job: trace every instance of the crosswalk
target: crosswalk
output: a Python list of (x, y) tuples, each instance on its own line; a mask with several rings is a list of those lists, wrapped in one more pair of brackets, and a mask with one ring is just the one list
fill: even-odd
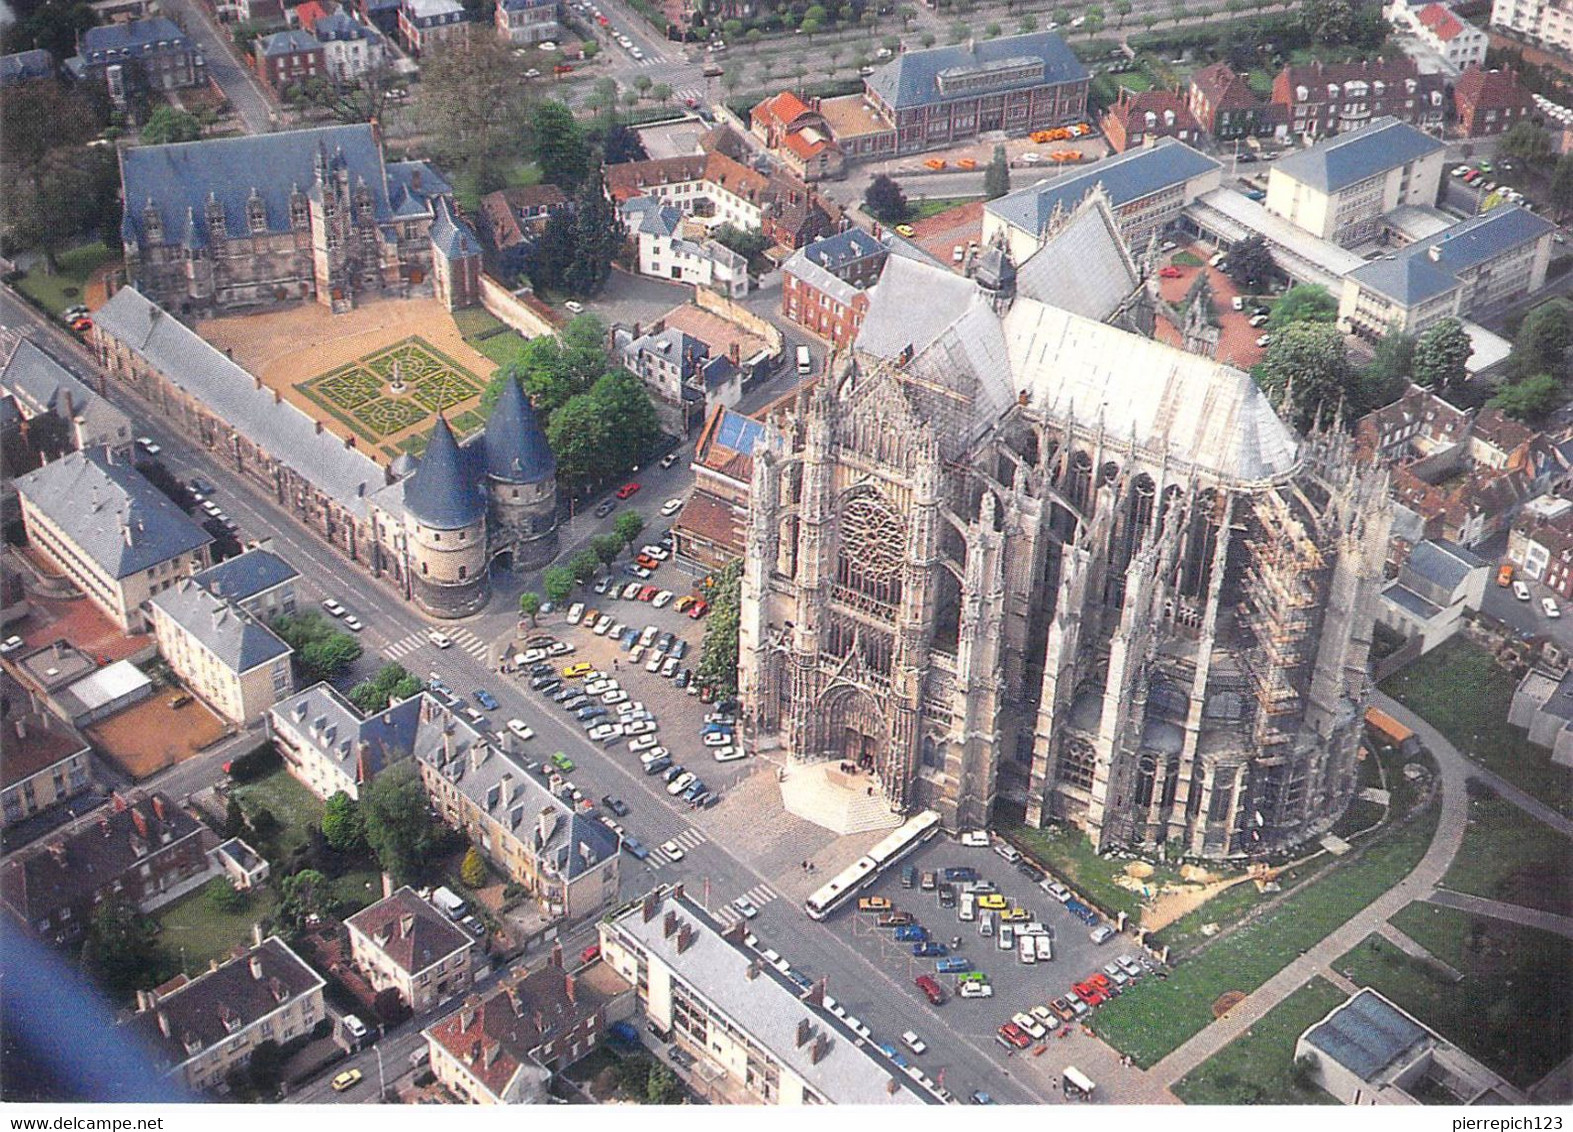
[(689, 101), (702, 102), (704, 98), (704, 93), (701, 89), (695, 88), (684, 88), (675, 91), (673, 97), (674, 101), (678, 103), (685, 104)]
[[(454, 628), (442, 631), (453, 641), (454, 645), (478, 660), (485, 662), (489, 651), (489, 646), (485, 641), (466, 628)], [(382, 652), (391, 659), (398, 660), (424, 647), (435, 649), (425, 631), (416, 631), (388, 645)]]
[[(746, 899), (758, 909), (780, 898), (779, 894), (765, 884), (759, 884), (743, 893), (742, 897)], [(743, 914), (736, 909), (732, 903), (728, 902), (715, 909), (714, 914), (723, 929), (744, 918)]]

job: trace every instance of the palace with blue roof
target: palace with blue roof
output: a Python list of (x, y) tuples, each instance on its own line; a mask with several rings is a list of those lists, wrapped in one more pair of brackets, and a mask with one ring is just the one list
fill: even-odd
[(453, 189), (433, 168), (421, 161), (387, 162), (373, 126), (361, 124), (126, 149), (120, 155), (124, 211), (121, 231), (128, 279), (159, 306), (185, 317), (311, 298), (338, 313), (352, 309), (360, 295), (406, 296), (432, 292), (436, 276), (438, 297), (452, 308), (475, 302), (481, 249), (472, 232), (451, 211)]

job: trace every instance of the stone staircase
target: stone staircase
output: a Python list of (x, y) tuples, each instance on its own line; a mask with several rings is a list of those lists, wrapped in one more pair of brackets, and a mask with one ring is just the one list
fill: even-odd
[(780, 785), (783, 804), (790, 813), (841, 835), (896, 828), (902, 823), (902, 816), (892, 812), (880, 793), (869, 796), (865, 787), (852, 788), (830, 780), (824, 772), (829, 763), (790, 764)]

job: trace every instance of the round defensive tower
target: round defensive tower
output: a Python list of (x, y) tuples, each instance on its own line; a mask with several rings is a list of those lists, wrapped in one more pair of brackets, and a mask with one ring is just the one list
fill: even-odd
[(520, 573), (547, 566), (557, 555), (558, 547), (555, 459), (533, 408), (517, 380), (507, 380), (485, 430), (486, 491), (489, 514), (490, 556), (507, 555), (506, 563), (513, 572)]
[(475, 471), (467, 467), (466, 454), (461, 451), (445, 418), (439, 415), (421, 462), (405, 484), (404, 499), (406, 540), (412, 593), (418, 605), (432, 615), (445, 618), (464, 617), (483, 608), (491, 595), (488, 572), (487, 502)]

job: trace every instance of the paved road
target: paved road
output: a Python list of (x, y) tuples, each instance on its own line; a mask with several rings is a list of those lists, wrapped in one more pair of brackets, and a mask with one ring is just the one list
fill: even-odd
[(274, 108), (252, 73), (241, 66), (230, 49), (230, 40), (227, 32), (217, 25), (201, 0), (163, 0), (164, 13), (173, 17), (200, 46), (209, 73), (241, 118), (248, 133), (266, 133), (274, 127)]
[(1552, 932), (1573, 939), (1573, 918), (1519, 905), (1510, 904), (1473, 895), (1438, 889), (1424, 899), (1430, 903)]

